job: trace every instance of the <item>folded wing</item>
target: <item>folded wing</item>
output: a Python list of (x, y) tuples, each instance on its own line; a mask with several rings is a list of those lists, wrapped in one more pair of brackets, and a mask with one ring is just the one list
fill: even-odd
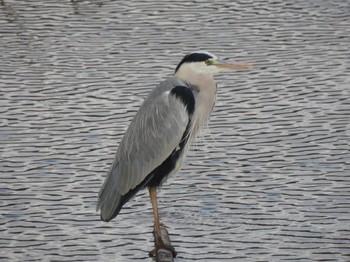
[(179, 145), (182, 139), (190, 120), (190, 116), (185, 104), (178, 96), (175, 95), (170, 91), (179, 84), (173, 79), (163, 83), (154, 90), (144, 102), (135, 116), (123, 138), (120, 145), (111, 168), (108, 173), (105, 181), (100, 191), (98, 200), (97, 209), (101, 209), (101, 219), (105, 221), (109, 221), (117, 215), (126, 201), (140, 189), (148, 183), (145, 180), (149, 174), (164, 162)]

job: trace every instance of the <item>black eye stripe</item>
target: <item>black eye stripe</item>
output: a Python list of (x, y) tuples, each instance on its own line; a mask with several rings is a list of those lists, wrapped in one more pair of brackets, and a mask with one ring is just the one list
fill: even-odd
[(193, 53), (191, 54), (190, 54), (184, 57), (183, 62), (198, 62), (205, 61), (212, 58), (213, 57), (207, 54), (201, 53)]
[(203, 62), (209, 59), (213, 59), (213, 57), (207, 54), (203, 53), (193, 53), (186, 55), (182, 60), (177, 66), (175, 72), (179, 69), (182, 64), (189, 62)]

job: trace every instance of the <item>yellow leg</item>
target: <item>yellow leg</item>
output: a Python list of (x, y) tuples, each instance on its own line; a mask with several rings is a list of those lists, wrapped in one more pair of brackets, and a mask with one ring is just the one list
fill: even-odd
[(160, 239), (161, 229), (159, 219), (158, 209), (157, 200), (157, 194), (156, 187), (150, 187), (149, 190), (149, 192), (151, 200), (153, 210), (154, 220), (155, 230), (155, 234), (156, 238)]
[(176, 252), (174, 248), (172, 246), (169, 239), (167, 230), (164, 227), (163, 229), (166, 234), (167, 238), (165, 244), (162, 238), (162, 236), (161, 225), (159, 221), (158, 207), (157, 202), (157, 194), (156, 187), (150, 187), (149, 190), (153, 211), (154, 219), (154, 230), (155, 244), (155, 248), (149, 253), (151, 257), (156, 257), (159, 249), (163, 249), (168, 250), (168, 253), (171, 252), (173, 258), (174, 257), (176, 256)]

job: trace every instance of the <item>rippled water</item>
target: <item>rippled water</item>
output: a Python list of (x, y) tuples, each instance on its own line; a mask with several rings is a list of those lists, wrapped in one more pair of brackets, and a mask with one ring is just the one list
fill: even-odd
[(0, 6), (0, 101), (1, 105), (0, 140), (1, 145), (0, 228), (0, 261), (151, 261), (147, 254), (153, 247), (151, 206), (146, 191), (142, 192), (110, 223), (101, 222), (95, 210), (96, 196), (124, 131), (146, 94), (159, 82), (171, 74), (184, 53), (199, 49), (208, 50), (223, 58), (228, 58), (255, 64), (255, 69), (227, 73), (218, 76), (218, 100), (207, 132), (193, 149), (181, 173), (167, 182), (160, 193), (161, 216), (171, 235), (172, 242), (178, 252), (177, 261), (350, 261), (350, 66), (350, 5), (349, 1), (228, 1), (171, 1), (167, 2), (129, 1), (3, 1)]

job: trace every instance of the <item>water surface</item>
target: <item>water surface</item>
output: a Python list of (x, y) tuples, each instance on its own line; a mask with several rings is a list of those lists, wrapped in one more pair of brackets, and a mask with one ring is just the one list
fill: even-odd
[(169, 231), (180, 261), (350, 261), (350, 144), (349, 139), (350, 131), (350, 5), (348, 1), (219, 1), (166, 1), (160, 2), (136, 1), (38, 1), (2, 1), (0, 8), (0, 144), (1, 162), (0, 211), (0, 261), (149, 261), (148, 252), (153, 248), (151, 207), (146, 191), (142, 192), (122, 210), (120, 215), (109, 223), (101, 222), (95, 208), (98, 192), (123, 134), (145, 96), (158, 83), (171, 75), (183, 55), (194, 50), (208, 50), (221, 57), (255, 64), (255, 68), (217, 75), (218, 100), (207, 131), (193, 148), (181, 173), (167, 182), (160, 193), (161, 216)]

